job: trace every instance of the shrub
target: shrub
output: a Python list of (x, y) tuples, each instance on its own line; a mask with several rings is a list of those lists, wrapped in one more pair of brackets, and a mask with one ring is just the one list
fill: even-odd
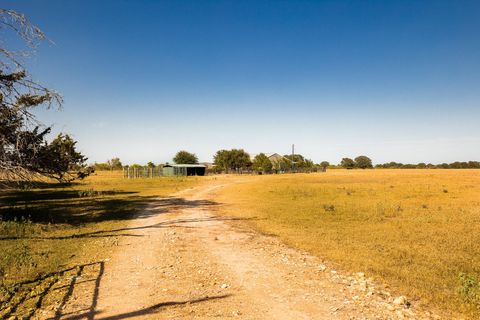
[(328, 205), (324, 204), (323, 207), (326, 212), (334, 212), (335, 210), (335, 206), (333, 205)]

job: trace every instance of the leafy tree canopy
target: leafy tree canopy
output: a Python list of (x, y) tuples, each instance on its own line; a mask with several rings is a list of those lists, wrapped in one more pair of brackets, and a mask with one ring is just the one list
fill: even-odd
[(254, 157), (254, 159), (252, 163), (252, 167), (255, 171), (260, 172), (266, 173), (271, 171), (273, 167), (273, 165), (269, 158), (263, 153), (260, 153)]
[(112, 170), (118, 170), (123, 168), (123, 166), (119, 158), (118, 157), (108, 160), (107, 163), (108, 167)]
[(320, 163), (320, 167), (324, 169), (325, 169), (330, 166), (330, 163), (327, 161), (323, 161)]
[(177, 153), (173, 159), (173, 161), (177, 164), (198, 164), (198, 159), (196, 155), (192, 153), (183, 150), (178, 152)]
[(307, 159), (302, 155), (300, 154), (295, 154), (293, 155), (284, 155), (284, 159), (285, 158), (291, 161), (293, 160), (295, 168), (302, 169), (306, 169), (313, 168), (314, 166), (313, 160)]
[(214, 159), (214, 163), (217, 167), (221, 168), (227, 172), (232, 171), (244, 170), (250, 167), (251, 163), (249, 154), (242, 149), (233, 149), (229, 150), (220, 150), (215, 154)]
[(291, 169), (292, 169), (292, 162), (288, 159), (284, 157), (280, 158), (282, 159), (273, 162), (273, 169), (277, 171), (287, 171)]
[(341, 166), (346, 169), (351, 169), (355, 168), (355, 161), (353, 159), (349, 158), (343, 158), (341, 161), (340, 166)]
[(355, 158), (355, 167), (362, 169), (373, 168), (372, 161), (369, 157), (365, 156), (359, 156)]
[(151, 168), (155, 168), (156, 165), (152, 162), (151, 161), (147, 163), (147, 167)]

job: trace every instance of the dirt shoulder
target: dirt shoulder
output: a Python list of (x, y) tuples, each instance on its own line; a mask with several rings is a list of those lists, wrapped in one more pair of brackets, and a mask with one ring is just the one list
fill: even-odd
[(92, 266), (79, 277), (73, 276), (71, 293), (61, 307), (43, 311), (39, 318), (76, 319), (209, 319), (213, 318), (272, 319), (427, 319), (438, 317), (427, 312), (418, 310), (401, 299), (397, 299), (361, 274), (349, 275), (341, 274), (319, 259), (284, 245), (276, 238), (262, 235), (247, 227), (243, 221), (216, 214), (220, 204), (215, 202), (214, 191), (231, 182), (220, 179), (206, 185), (181, 192), (170, 198), (158, 201), (121, 232), (130, 236), (120, 237), (115, 254), (109, 259)]

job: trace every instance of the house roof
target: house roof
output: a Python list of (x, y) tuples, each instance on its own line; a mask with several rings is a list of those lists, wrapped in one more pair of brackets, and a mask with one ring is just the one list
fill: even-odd
[[(278, 161), (280, 159), (284, 159), (288, 161), (290, 161), (290, 159), (286, 158), (283, 156), (277, 153), (264, 153), (267, 157), (268, 158), (272, 161)], [(252, 161), (258, 154), (251, 154), (250, 157)]]
[(268, 153), (265, 155), (269, 158), (274, 157), (282, 157), (283, 159), (283, 156), (277, 153)]

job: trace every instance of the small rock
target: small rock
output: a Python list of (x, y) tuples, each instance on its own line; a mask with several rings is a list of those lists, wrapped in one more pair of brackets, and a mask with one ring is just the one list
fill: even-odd
[(404, 296), (400, 296), (396, 298), (395, 298), (393, 302), (394, 304), (399, 305), (406, 305), (407, 301), (406, 297)]
[(320, 271), (324, 271), (328, 268), (324, 265), (322, 264), (320, 266), (319, 264), (319, 269)]
[(227, 284), (222, 284), (221, 287), (223, 289), (225, 289), (229, 287), (229, 285)]

